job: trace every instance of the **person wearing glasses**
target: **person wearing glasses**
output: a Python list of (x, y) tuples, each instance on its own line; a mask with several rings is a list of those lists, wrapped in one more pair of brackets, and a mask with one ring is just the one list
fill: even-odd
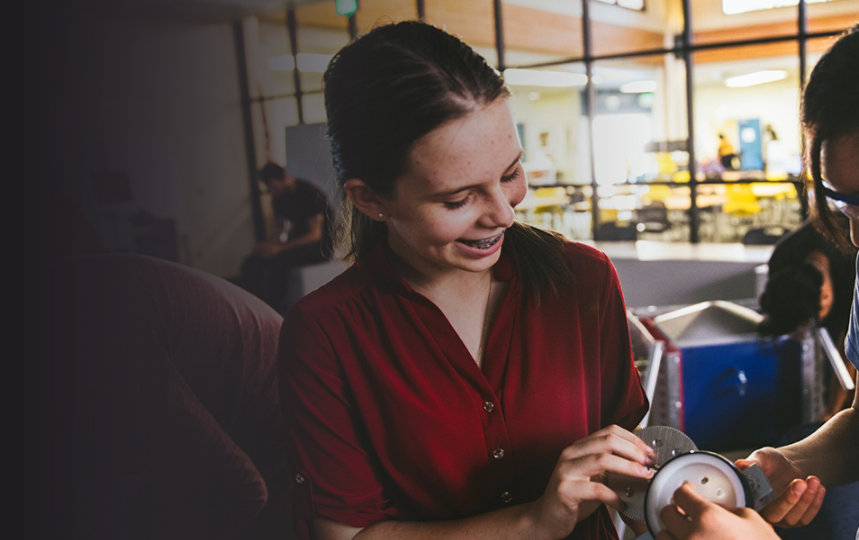
[[(859, 401), (856, 392), (852, 406), (835, 415), (814, 433), (796, 443), (784, 447), (758, 449), (745, 460), (739, 460), (736, 465), (743, 467), (758, 463), (780, 495), (759, 514), (750, 509), (724, 508), (701, 498), (690, 483), (685, 483), (674, 493), (674, 503), (665, 507), (660, 513), (666, 529), (657, 535), (657, 540), (683, 539), (764, 538), (776, 539), (780, 537), (770, 524), (786, 527), (806, 525), (818, 514), (827, 486), (842, 485), (859, 481)], [(806, 143), (806, 166), (812, 182), (808, 194), (815, 223), (837, 244), (847, 248), (850, 242), (859, 248), (859, 96), (859, 24), (843, 34), (821, 58), (813, 70), (803, 94), (802, 121)], [(846, 356), (859, 368), (859, 285), (855, 283), (850, 324), (845, 342)], [(849, 530), (837, 532), (837, 538), (859, 538), (859, 501), (853, 501), (841, 510), (851, 523)], [(840, 210), (848, 219), (847, 227), (839, 227), (835, 216)]]

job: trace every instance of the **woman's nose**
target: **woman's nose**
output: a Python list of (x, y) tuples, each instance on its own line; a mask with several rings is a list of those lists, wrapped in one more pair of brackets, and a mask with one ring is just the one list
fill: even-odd
[(514, 211), (509, 199), (509, 195), (498, 185), (490, 194), (487, 203), (487, 207), (484, 215), (486, 219), (484, 224), (489, 227), (502, 227), (506, 228), (512, 225), (515, 217)]

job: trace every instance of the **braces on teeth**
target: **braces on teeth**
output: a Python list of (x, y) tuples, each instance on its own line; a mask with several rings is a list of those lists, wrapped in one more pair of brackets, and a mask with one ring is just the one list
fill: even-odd
[(493, 245), (497, 238), (493, 238), (491, 239), (480, 240), (472, 243), (477, 247), (481, 249), (485, 249)]

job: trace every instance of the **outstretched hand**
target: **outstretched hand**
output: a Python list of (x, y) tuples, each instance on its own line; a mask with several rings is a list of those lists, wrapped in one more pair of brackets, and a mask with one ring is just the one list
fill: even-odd
[(674, 493), (672, 504), (665, 506), (660, 512), (660, 518), (665, 528), (656, 535), (655, 540), (748, 540), (752, 539), (775, 540), (779, 538), (771, 526), (754, 510), (747, 508), (725, 508), (697, 494), (693, 484), (685, 481)]
[(777, 449), (768, 447), (756, 450), (748, 458), (737, 460), (734, 465), (743, 470), (756, 462), (767, 477), (777, 497), (761, 510), (761, 514), (767, 521), (783, 528), (797, 527), (808, 525), (820, 509), (826, 490), (817, 477), (812, 475), (803, 478), (800, 470)]

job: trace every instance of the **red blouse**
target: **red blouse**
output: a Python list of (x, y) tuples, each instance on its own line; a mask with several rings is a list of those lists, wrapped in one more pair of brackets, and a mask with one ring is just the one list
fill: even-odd
[[(616, 272), (604, 253), (582, 244), (568, 243), (565, 248), (576, 279), (558, 294), (544, 300), (538, 308), (526, 302), (511, 261), (503, 256), (493, 269), (495, 278), (510, 283), (490, 328), (482, 368), (477, 365), (441, 310), (399, 278), (381, 245), (367, 262), (356, 264), (323, 287), (305, 297), (288, 312), (282, 328), (280, 348), (281, 397), (290, 438), (290, 459), (295, 483), (294, 510), (299, 537), (308, 538), (309, 521), (316, 515), (359, 528), (384, 520), (423, 521), (461, 518), (536, 499), (543, 493), (562, 448), (612, 422), (632, 430), (648, 408), (632, 358), (625, 308)], [(616, 538), (614, 528), (604, 507), (578, 526), (570, 538)]]

